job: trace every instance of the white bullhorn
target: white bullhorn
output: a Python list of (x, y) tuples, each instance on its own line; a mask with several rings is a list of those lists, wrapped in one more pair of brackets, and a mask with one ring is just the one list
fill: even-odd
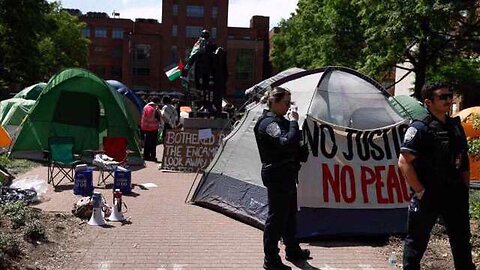
[(92, 197), (93, 207), (92, 215), (88, 223), (89, 225), (98, 226), (102, 226), (106, 224), (104, 217), (103, 207), (104, 205), (102, 199), (102, 195), (99, 193), (93, 193)]
[(113, 204), (111, 214), (108, 219), (110, 221), (116, 221), (120, 222), (125, 221), (125, 218), (123, 214), (124, 213), (122, 210), (122, 206), (125, 206), (127, 209), (126, 205), (122, 202), (122, 193), (119, 189), (115, 189), (113, 193)]

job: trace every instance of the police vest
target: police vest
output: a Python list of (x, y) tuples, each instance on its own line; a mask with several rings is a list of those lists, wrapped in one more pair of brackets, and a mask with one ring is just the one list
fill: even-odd
[(424, 162), (420, 174), (424, 174), (429, 179), (437, 183), (442, 184), (455, 182), (461, 180), (461, 173), (460, 168), (464, 165), (462, 162), (469, 162), (462, 159), (464, 152), (468, 150), (462, 146), (462, 141), (465, 140), (459, 121), (459, 119), (448, 119), (449, 122), (444, 124), (435, 119), (431, 115), (427, 115), (424, 119), (420, 120), (428, 127), (427, 132), (429, 139), (429, 146), (425, 149), (429, 149), (423, 155)]
[[(274, 164), (281, 165), (290, 162), (296, 161), (296, 157), (299, 150), (299, 144), (293, 144), (286, 146), (281, 147), (277, 145), (272, 144), (272, 142), (263, 136), (270, 136), (260, 134), (259, 128), (262, 121), (272, 122), (276, 122), (281, 130), (281, 134), (285, 134), (289, 131), (290, 123), (289, 121), (282, 117), (277, 116), (271, 112), (264, 112), (257, 122), (254, 128), (254, 131), (262, 163), (267, 164)], [(297, 136), (301, 136), (298, 133)], [(264, 130), (261, 132), (265, 132)]]

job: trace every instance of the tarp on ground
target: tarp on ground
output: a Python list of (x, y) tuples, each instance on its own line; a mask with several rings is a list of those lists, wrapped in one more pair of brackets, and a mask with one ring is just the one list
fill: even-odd
[(81, 154), (85, 150), (100, 149), (103, 136), (124, 137), (129, 139), (128, 148), (133, 151), (130, 162), (134, 164), (142, 164), (139, 146), (139, 131), (133, 120), (129, 116), (121, 95), (112, 89), (106, 82), (87, 70), (72, 68), (58, 73), (52, 77), (26, 118), (21, 125), (21, 129), (11, 149), (11, 157), (43, 160), (43, 151), (48, 150), (48, 138), (54, 136), (72, 136), (75, 142), (74, 149), (75, 153)]
[[(329, 67), (310, 71), (298, 71), (262, 86), (255, 94), (275, 86), (281, 86), (290, 89), (292, 93), (292, 99), (298, 107), (303, 135), (311, 151), (308, 161), (303, 165), (299, 173), (297, 236), (302, 238), (323, 235), (360, 235), (397, 233), (404, 232), (406, 227), (407, 203), (410, 197), (405, 180), (400, 174), (397, 165), (399, 148), (408, 120), (404, 118), (388, 102), (388, 93), (375, 81), (353, 70), (339, 67)], [(213, 209), (253, 225), (262, 227), (267, 217), (267, 194), (260, 175), (261, 163), (253, 131), (256, 121), (266, 107), (262, 103), (249, 106), (246, 113), (234, 130), (227, 136), (212, 162), (203, 175), (192, 197), (193, 203)]]

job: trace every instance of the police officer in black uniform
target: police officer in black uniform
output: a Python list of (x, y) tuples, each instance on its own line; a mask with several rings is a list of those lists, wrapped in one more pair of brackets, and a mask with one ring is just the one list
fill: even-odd
[(439, 216), (443, 217), (449, 238), (456, 270), (470, 270), (475, 269), (471, 256), (469, 212), (469, 163), (467, 154), (468, 148), (465, 135), (459, 117), (451, 118), (447, 114), (450, 110), (453, 94), (447, 84), (427, 84), (422, 90), (422, 98), (430, 113), (422, 120), (413, 120), (405, 135), (398, 164), (413, 192), (413, 196), (408, 209), (408, 222), (407, 235), (404, 241), (403, 266), (405, 270), (420, 270), (420, 262), (428, 244), (431, 230)]
[[(264, 111), (254, 127), (254, 131), (262, 163), (261, 175), (263, 183), (267, 189), (269, 209), (264, 231), (264, 251), (265, 255), (264, 264), (264, 269), (292, 269), (283, 264), (279, 255), (278, 243), (281, 237), (286, 247), (286, 259), (290, 261), (299, 261), (309, 259), (310, 251), (306, 249), (301, 249), (295, 236), (296, 231), (297, 192), (296, 183), (301, 160), (305, 161), (307, 153), (300, 146), (301, 135), (298, 125), (298, 114), (295, 109), (289, 112), (290, 121), (284, 118), (291, 105), (291, 95), (289, 91), (280, 87), (276, 87), (265, 95), (264, 99), (268, 105), (269, 109)], [(298, 156), (303, 152), (303, 157)]]

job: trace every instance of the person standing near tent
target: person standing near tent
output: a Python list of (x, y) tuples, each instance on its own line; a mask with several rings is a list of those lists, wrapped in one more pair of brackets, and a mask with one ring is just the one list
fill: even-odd
[(432, 228), (436, 222), (438, 217), (442, 216), (447, 230), (454, 260), (455, 270), (475, 270), (471, 254), (469, 212), (469, 163), (467, 154), (468, 148), (466, 137), (458, 117), (452, 118), (447, 115), (450, 110), (453, 95), (448, 84), (427, 84), (422, 90), (422, 97), (428, 109), (428, 115), (421, 120), (414, 120), (406, 132), (401, 149), (398, 165), (414, 193), (408, 209), (407, 235), (404, 241), (403, 264), (405, 270), (420, 270), (420, 262), (426, 249)]
[(306, 249), (301, 249), (295, 236), (296, 232), (297, 193), (296, 184), (301, 158), (296, 158), (301, 151), (300, 143), (301, 137), (298, 124), (298, 114), (295, 110), (291, 110), (288, 116), (290, 121), (284, 118), (292, 103), (290, 91), (280, 87), (276, 87), (264, 96), (269, 109), (263, 111), (254, 128), (254, 132), (262, 163), (261, 175), (263, 183), (267, 189), (268, 199), (268, 215), (265, 225), (263, 240), (265, 257), (263, 268), (268, 269), (292, 269), (283, 264), (279, 254), (278, 243), (281, 237), (286, 247), (286, 260), (293, 261), (302, 261), (310, 258), (310, 251)]
[(162, 120), (164, 123), (164, 128), (163, 133), (165, 137), (167, 131), (176, 128), (178, 124), (179, 118), (179, 116), (176, 109), (172, 103), (172, 99), (168, 96), (163, 96), (162, 101), (163, 106), (161, 110), (161, 114)]
[(143, 133), (144, 137), (144, 152), (143, 154), (144, 160), (151, 161), (157, 161), (156, 154), (156, 148), (157, 144), (158, 132), (161, 121), (160, 112), (158, 106), (160, 99), (157, 97), (153, 97), (150, 102), (145, 105), (143, 109), (141, 120), (141, 129)]

